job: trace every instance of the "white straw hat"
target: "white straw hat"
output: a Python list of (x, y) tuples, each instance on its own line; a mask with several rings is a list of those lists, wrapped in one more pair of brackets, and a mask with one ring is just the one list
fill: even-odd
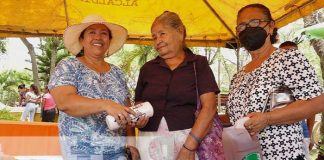
[(110, 44), (108, 50), (106, 51), (106, 55), (111, 55), (119, 50), (123, 45), (126, 41), (128, 33), (126, 29), (123, 27), (119, 25), (111, 23), (109, 23), (102, 17), (98, 15), (90, 15), (86, 17), (85, 17), (81, 23), (79, 24), (72, 25), (67, 28), (66, 29), (63, 36), (64, 40), (64, 44), (68, 51), (72, 53), (73, 55), (77, 55), (83, 48), (83, 47), (80, 42), (79, 37), (80, 39), (80, 34), (88, 27), (91, 25), (96, 24), (102, 24), (106, 25), (109, 30), (110, 30), (112, 35), (112, 39), (110, 40)]

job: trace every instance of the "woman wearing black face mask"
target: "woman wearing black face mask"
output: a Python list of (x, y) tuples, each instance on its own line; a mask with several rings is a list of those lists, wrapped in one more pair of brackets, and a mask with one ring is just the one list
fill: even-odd
[[(244, 7), (238, 12), (236, 29), (240, 42), (244, 48), (248, 50), (252, 57), (252, 61), (242, 68), (233, 78), (230, 88), (230, 92), (228, 106), (227, 110), (230, 116), (231, 123), (234, 124), (238, 119), (247, 116), (251, 119), (244, 124), (251, 135), (256, 135), (259, 139), (262, 151), (262, 155), (263, 159), (304, 159), (305, 154), (302, 148), (303, 142), (300, 123), (291, 123), (283, 121), (272, 121), (270, 114), (273, 108), (270, 109), (270, 103), (268, 100), (268, 95), (274, 87), (287, 86), (291, 91), (296, 101), (291, 104), (299, 103), (303, 101), (317, 97), (323, 92), (314, 70), (305, 57), (297, 50), (281, 50), (276, 48), (272, 45), (276, 36), (275, 23), (271, 16), (269, 9), (263, 5), (259, 4), (252, 4)], [(265, 113), (261, 112), (265, 109)]]

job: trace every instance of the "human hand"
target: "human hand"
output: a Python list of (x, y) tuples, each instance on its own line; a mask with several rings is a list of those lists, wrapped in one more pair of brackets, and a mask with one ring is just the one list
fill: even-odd
[(128, 107), (121, 105), (112, 101), (111, 102), (106, 108), (106, 112), (110, 115), (114, 117), (116, 121), (121, 127), (125, 128), (127, 124), (129, 125), (133, 125), (129, 114), (136, 115), (136, 114), (133, 110)]
[(134, 160), (140, 160), (140, 155), (138, 149), (136, 147), (128, 145), (126, 149), (126, 151), (127, 149), (129, 153), (130, 151), (131, 159)]
[(177, 156), (176, 160), (195, 160), (195, 153), (194, 151), (190, 151), (187, 149), (183, 147), (182, 147), (179, 152)]
[(135, 127), (140, 128), (141, 128), (145, 127), (149, 120), (149, 117), (145, 116), (141, 116), (138, 120), (135, 125)]
[(312, 142), (310, 142), (309, 147), (309, 151), (311, 151), (313, 149), (314, 143)]
[(258, 112), (254, 112), (247, 115), (250, 119), (246, 121), (244, 125), (246, 129), (247, 129), (251, 136), (253, 136), (255, 135), (265, 128), (268, 124), (269, 119), (268, 115), (265, 114), (267, 113)]

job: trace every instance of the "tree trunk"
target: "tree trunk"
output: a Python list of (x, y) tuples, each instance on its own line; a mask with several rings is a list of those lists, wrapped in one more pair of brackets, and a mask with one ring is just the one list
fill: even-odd
[(38, 73), (38, 69), (37, 66), (36, 55), (33, 45), (25, 38), (20, 38), (21, 40), (27, 48), (28, 50), (28, 54), (30, 55), (32, 64), (33, 80), (34, 84), (38, 87), (39, 90), (40, 88)]
[(50, 65), (50, 77), (51, 77), (55, 70), (55, 66), (57, 57), (57, 50), (60, 42), (58, 37), (53, 37), (53, 50), (51, 54)]
[[(311, 39), (310, 42), (320, 59), (320, 63), (322, 72), (322, 77), (324, 80), (324, 40), (322, 39)], [(308, 16), (304, 17), (304, 27), (307, 27), (323, 22), (323, 18), (322, 14), (324, 14), (320, 11), (315, 11), (315, 12)], [(318, 155), (317, 159), (321, 159), (324, 158), (324, 152), (323, 148), (324, 144), (324, 136), (323, 138), (324, 132), (324, 112), (322, 112), (321, 121), (320, 132), (320, 136), (321, 138), (319, 144), (320, 147), (318, 147), (319, 149)]]

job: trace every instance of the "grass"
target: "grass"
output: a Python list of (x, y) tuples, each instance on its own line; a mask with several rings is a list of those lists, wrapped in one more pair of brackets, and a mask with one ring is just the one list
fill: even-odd
[[(20, 112), (11, 112), (7, 109), (4, 109), (0, 110), (0, 120), (5, 120), (20, 121), (20, 118), (22, 113)], [(34, 119), (35, 122), (41, 122), (42, 118), (41, 120), (41, 115), (40, 113), (36, 113)], [(58, 118), (58, 114), (56, 114), (55, 119), (55, 121), (53, 122), (57, 122)]]
[(3, 109), (1, 110), (0, 111), (0, 120), (9, 120), (18, 121), (20, 118), (21, 112), (19, 115), (10, 113), (11, 112), (7, 109)]

